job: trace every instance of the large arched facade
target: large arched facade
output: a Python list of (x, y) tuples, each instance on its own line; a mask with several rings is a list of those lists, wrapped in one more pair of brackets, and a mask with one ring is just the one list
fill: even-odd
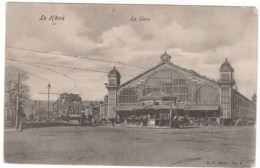
[[(173, 64), (170, 60), (171, 56), (165, 53), (161, 57), (161, 62), (156, 66), (150, 69), (128, 81), (120, 85), (120, 75), (115, 68), (109, 73), (107, 86), (108, 92), (108, 117), (120, 116), (122, 118), (126, 118), (136, 116), (149, 115), (150, 125), (156, 124), (157, 117), (162, 117), (169, 121), (170, 114), (177, 116), (187, 116), (194, 119), (199, 120), (202, 118), (206, 119), (217, 118), (224, 122), (231, 120), (233, 118), (244, 117), (244, 116), (253, 118), (255, 114), (255, 103), (253, 103), (232, 87), (235, 83), (233, 69), (227, 60), (221, 65), (220, 71), (220, 79), (216, 81), (203, 76), (192, 70), (186, 69)], [(110, 81), (117, 81), (116, 83)]]
[(176, 115), (183, 116), (188, 115), (192, 117), (201, 117), (214, 116), (219, 109), (219, 95), (218, 84), (213, 81), (206, 79), (191, 71), (186, 71), (178, 67), (171, 64), (163, 64), (163, 65), (127, 83), (119, 88), (117, 96), (118, 104), (116, 108), (117, 114), (124, 118), (132, 116), (136, 116), (149, 115), (150, 120), (156, 125), (156, 120), (162, 116), (169, 122), (170, 118), (170, 106), (173, 114), (171, 115)]

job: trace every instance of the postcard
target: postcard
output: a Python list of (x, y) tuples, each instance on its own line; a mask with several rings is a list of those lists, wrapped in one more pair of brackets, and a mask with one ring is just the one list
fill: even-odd
[(258, 13), (255, 7), (151, 5), (99, 4), (77, 3), (20, 3), (8, 2), (6, 6), (5, 81), (4, 110), (4, 163), (9, 164), (73, 165), (173, 167), (251, 167), (255, 165), (256, 145), (257, 70), (257, 60)]

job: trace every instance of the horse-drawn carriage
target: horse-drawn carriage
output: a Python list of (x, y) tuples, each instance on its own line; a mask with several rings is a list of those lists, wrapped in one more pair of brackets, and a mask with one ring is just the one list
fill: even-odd
[(188, 117), (184, 116), (174, 116), (172, 122), (172, 127), (177, 128), (183, 127), (182, 128), (189, 126), (187, 125), (190, 125), (190, 119)]

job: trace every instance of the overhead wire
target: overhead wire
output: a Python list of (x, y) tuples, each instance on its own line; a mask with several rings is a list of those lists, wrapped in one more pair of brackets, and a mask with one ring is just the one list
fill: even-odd
[[(46, 67), (41, 67), (43, 66), (36, 65), (32, 63), (29, 63), (25, 61), (13, 59), (10, 59), (6, 58), (7, 60), (12, 61), (16, 61), (21, 62), (28, 65), (43, 69), (46, 69), (50, 71), (65, 77), (73, 81), (73, 87), (68, 90), (67, 92), (69, 92), (73, 90), (77, 87), (76, 83), (74, 79), (67, 75), (54, 70)], [(33, 75), (39, 77), (45, 80), (47, 80), (37, 75)]]
[(29, 75), (37, 77), (47, 82), (48, 84), (49, 82), (49, 80), (38, 75), (36, 75), (30, 72), (26, 71)]
[(103, 59), (91, 58), (83, 56), (74, 55), (64, 54), (49, 52), (40, 50), (30, 49), (16, 47), (10, 46), (6, 46), (6, 48), (9, 48), (19, 50), (28, 51), (41, 53), (55, 55), (69, 57), (84, 59), (94, 61), (96, 61), (110, 63), (120, 64), (123, 65), (133, 67), (144, 69), (149, 69), (145, 67), (144, 67), (131, 64), (118, 61), (105, 60)]
[[(77, 70), (85, 71), (94, 72), (108, 74), (108, 72), (107, 71), (103, 71), (90, 69), (84, 68), (72, 67), (60, 65), (49, 64), (45, 63), (31, 62), (24, 61), (17, 59), (13, 59), (7, 58), (5, 59), (11, 61), (15, 61), (22, 62), (32, 64), (42, 65), (55, 67), (60, 68), (70, 69)], [(128, 74), (122, 73), (122, 75), (134, 76), (136, 76), (132, 74)]]
[(28, 63), (26, 63), (32, 66), (38, 67), (39, 68), (46, 69), (52, 72), (56, 73), (69, 79), (73, 81), (73, 85), (75, 85), (66, 92), (68, 92), (73, 90), (77, 87), (76, 83), (74, 79), (67, 75), (54, 70), (49, 68), (36, 65)]

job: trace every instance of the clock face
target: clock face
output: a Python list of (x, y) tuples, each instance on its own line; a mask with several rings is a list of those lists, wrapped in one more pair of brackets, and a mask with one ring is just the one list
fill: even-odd
[(164, 61), (169, 61), (170, 60), (170, 56), (167, 54), (163, 54), (165, 55), (162, 55), (161, 59)]
[(170, 58), (166, 55), (164, 55), (163, 58), (164, 61), (168, 60)]

